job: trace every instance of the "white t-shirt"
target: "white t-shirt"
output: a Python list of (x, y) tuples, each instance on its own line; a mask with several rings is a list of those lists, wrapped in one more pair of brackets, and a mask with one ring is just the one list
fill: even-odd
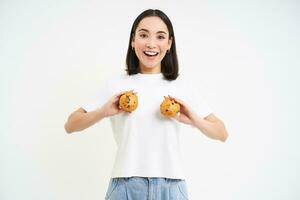
[(130, 75), (125, 74), (109, 80), (101, 88), (92, 100), (83, 105), (82, 108), (89, 112), (101, 107), (110, 98), (119, 92), (133, 90), (137, 92), (138, 100), (138, 106), (136, 110), (131, 113), (123, 113), (110, 117), (115, 140), (118, 147), (112, 172), (111, 177), (129, 177), (133, 176), (150, 177), (161, 177), (181, 179), (185, 179), (180, 150), (180, 144), (179, 137), (181, 123), (174, 119), (164, 117), (160, 112), (160, 105), (165, 96), (171, 95), (180, 99), (187, 103), (199, 116), (203, 118), (212, 113), (210, 108), (199, 94), (200, 91), (195, 90), (193, 84), (183, 80), (179, 77), (173, 81), (165, 80), (162, 73), (156, 74), (140, 74)]

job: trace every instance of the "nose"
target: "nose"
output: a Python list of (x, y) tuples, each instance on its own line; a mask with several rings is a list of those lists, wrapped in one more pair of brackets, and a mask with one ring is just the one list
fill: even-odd
[(148, 38), (150, 39), (148, 39), (146, 44), (147, 48), (151, 49), (155, 48), (155, 39), (151, 37)]

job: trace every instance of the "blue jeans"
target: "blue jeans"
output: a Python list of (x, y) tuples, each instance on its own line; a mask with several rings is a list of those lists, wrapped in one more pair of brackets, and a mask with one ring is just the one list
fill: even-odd
[(188, 200), (188, 195), (187, 186), (185, 180), (181, 179), (158, 178), (136, 177), (121, 177), (119, 178), (111, 178), (109, 184), (108, 188), (106, 193), (105, 200)]

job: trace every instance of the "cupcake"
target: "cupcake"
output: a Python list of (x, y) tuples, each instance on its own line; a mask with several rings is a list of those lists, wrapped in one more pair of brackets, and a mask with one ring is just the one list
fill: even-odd
[(127, 91), (129, 92), (126, 92), (122, 95), (120, 96), (119, 101), (119, 107), (123, 110), (127, 112), (131, 112), (135, 110), (137, 108), (138, 104), (138, 98), (136, 94), (131, 91)]
[(160, 106), (160, 111), (164, 116), (169, 117), (174, 117), (180, 110), (180, 104), (179, 104), (174, 100), (168, 97), (164, 97), (164, 99)]

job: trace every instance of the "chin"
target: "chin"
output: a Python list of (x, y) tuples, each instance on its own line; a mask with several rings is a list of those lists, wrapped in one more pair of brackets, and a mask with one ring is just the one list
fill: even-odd
[(157, 67), (157, 65), (145, 65), (144, 64), (145, 68), (149, 69), (153, 69)]
[(142, 63), (145, 68), (150, 69), (157, 68), (158, 67), (160, 63), (153, 63), (146, 62)]

